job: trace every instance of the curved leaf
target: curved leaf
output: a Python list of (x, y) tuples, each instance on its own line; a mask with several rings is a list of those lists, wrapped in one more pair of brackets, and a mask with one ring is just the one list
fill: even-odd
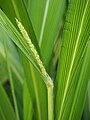
[(36, 36), (32, 26), (31, 21), (27, 12), (26, 7), (23, 0), (7, 0), (9, 1), (5, 0), (4, 1), (2, 0), (0, 2), (0, 7), (1, 7), (3, 12), (4, 12), (11, 21), (15, 27), (17, 27), (16, 23), (15, 18), (18, 18), (19, 22), (20, 20), (21, 22), (25, 28), (29, 35), (31, 39), (37, 50), (40, 56), (40, 52), (39, 47), (38, 45)]
[[(2, 27), (8, 34), (12, 39), (14, 42), (21, 50), (24, 54), (24, 60), (22, 56), (22, 61), (26, 62), (25, 63), (24, 67), (26, 80), (30, 95), (32, 99), (33, 107), (34, 105), (37, 106), (37, 109), (35, 109), (35, 114), (36, 112), (38, 116), (38, 112), (39, 110), (39, 115), (40, 117), (38, 118), (42, 119), (43, 117), (43, 119), (47, 118), (47, 101), (46, 96), (47, 98), (46, 91), (46, 87), (43, 82), (40, 76), (41, 75), (43, 79), (45, 79), (45, 76), (42, 76), (42, 73), (41, 73), (39, 68), (37, 63), (32, 55), (32, 53), (26, 42), (27, 41), (23, 39), (25, 38), (22, 38), (21, 34), (19, 34), (19, 33), (8, 19), (0, 10), (0, 24)], [(28, 60), (32, 61), (32, 62), (35, 67), (36, 65), (37, 70), (36, 69), (32, 66), (30, 69), (30, 64)], [(26, 56), (29, 59), (27, 60), (26, 61)], [(33, 75), (34, 74), (32, 77), (32, 72), (29, 71), (33, 71)], [(37, 71), (38, 70), (40, 73), (40, 75)], [(38, 93), (36, 97), (36, 92)], [(43, 102), (43, 97), (45, 98)], [(43, 91), (43, 94), (40, 92)], [(44, 105), (42, 104), (40, 103), (44, 103)], [(44, 111), (42, 110), (44, 107)], [(39, 100), (37, 99), (38, 97), (39, 99)]]
[(36, 68), (40, 73), (43, 78), (44, 81), (45, 77), (40, 70), (39, 66), (38, 66), (35, 56), (33, 56), (33, 54), (26, 41), (22, 36), (13, 25), (2, 11), (0, 9), (0, 25), (2, 28), (2, 30), (3, 28), (10, 37), (13, 41), (20, 49), (24, 54), (31, 62)]

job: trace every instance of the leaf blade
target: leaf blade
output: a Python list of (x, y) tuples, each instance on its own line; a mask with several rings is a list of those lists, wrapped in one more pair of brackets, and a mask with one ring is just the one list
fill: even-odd
[[(4, 118), (6, 118), (6, 120), (16, 120), (16, 117), (13, 109), (7, 96), (5, 91), (4, 90), (4, 89), (1, 84), (0, 82), (0, 108), (2, 111)], [(6, 106), (7, 106), (7, 107), (6, 108)]]
[[(69, 114), (68, 112), (70, 112), (69, 109), (67, 113), (66, 112), (64, 109), (64, 107), (66, 104), (66, 100), (68, 97), (68, 91), (71, 86), (71, 84), (73, 80), (75, 71), (77, 70), (77, 65), (78, 67), (79, 62), (84, 50), (88, 40), (90, 31), (89, 27), (90, 23), (89, 21), (90, 15), (89, 16), (90, 8), (89, 10), (90, 2), (90, 1), (87, 0), (87, 2), (84, 0), (83, 1), (83, 2), (77, 0), (75, 1), (71, 0), (69, 6), (67, 14), (66, 21), (64, 28), (63, 36), (63, 40), (61, 52), (58, 68), (57, 76), (56, 87), (57, 85), (56, 92), (55, 107), (57, 108), (56, 111), (56, 119), (63, 119), (64, 111), (67, 117), (65, 118), (64, 119), (68, 119)], [(71, 90), (75, 89), (76, 88), (72, 88)], [(78, 78), (75, 80), (78, 81)], [(67, 105), (71, 105), (70, 103)], [(68, 101), (69, 103), (69, 100)]]

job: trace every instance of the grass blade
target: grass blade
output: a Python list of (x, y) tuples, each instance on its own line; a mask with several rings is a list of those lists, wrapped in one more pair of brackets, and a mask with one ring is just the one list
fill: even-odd
[[(82, 111), (84, 106), (85, 98), (87, 91), (88, 84), (90, 76), (90, 54), (89, 56), (90, 52), (90, 42), (89, 40), (88, 44), (84, 58), (82, 67), (81, 72), (79, 77), (79, 81), (77, 87), (74, 99), (72, 106), (72, 107), (69, 119), (72, 120), (73, 119), (74, 120), (82, 118), (81, 117)], [(78, 113), (77, 111), (78, 108)]]
[[(65, 116), (64, 120), (69, 118), (70, 112), (71, 111), (65, 111), (64, 108), (66, 104), (67, 99), (68, 101), (69, 102), (70, 98), (69, 100), (68, 96), (69, 87), (71, 91), (77, 88), (71, 88), (71, 82), (72, 83), (73, 81), (75, 72), (77, 71), (77, 67), (78, 65), (84, 50), (86, 45), (89, 38), (90, 28), (89, 30), (90, 20), (89, 22), (90, 17), (89, 13), (90, 11), (89, 7), (90, 5), (90, 1), (88, 0), (87, 1), (83, 0), (83, 2), (79, 0), (73, 1), (74, 0), (70, 1), (70, 2), (67, 14), (66, 21), (64, 28), (63, 36), (63, 40), (60, 57), (60, 61), (58, 67), (57, 77), (56, 86), (56, 90), (55, 107), (56, 107), (55, 111), (56, 119), (61, 120), (59, 119), (63, 119), (63, 114), (65, 115), (66, 113), (66, 118)], [(72, 104), (73, 101), (72, 99), (72, 102), (70, 103), (69, 104), (69, 109)], [(78, 86), (78, 78), (76, 78), (77, 84)], [(73, 97), (71, 97), (73, 96), (69, 97), (73, 99), (74, 95)]]
[(6, 35), (2, 33), (3, 35), (4, 44), (6, 56), (7, 63), (7, 67), (10, 80), (11, 89), (13, 98), (14, 104), (16, 115), (17, 120), (19, 120), (19, 114), (17, 105), (15, 93), (14, 88), (13, 80), (11, 71), (10, 67), (9, 62), (7, 51), (6, 41), (4, 40), (8, 39), (4, 36)]
[(23, 100), (24, 106), (24, 120), (32, 120), (33, 114), (33, 109), (31, 100), (30, 96), (27, 85), (26, 84), (25, 82), (24, 85), (24, 96), (23, 94), (24, 98), (23, 96), (24, 102)]
[[(11, 21), (15, 27), (17, 27), (16, 23), (15, 18), (18, 18), (19, 22), (20, 20), (21, 22), (25, 28), (29, 35), (32, 41), (32, 42), (35, 46), (39, 54), (40, 52), (39, 47), (38, 46), (36, 37), (32, 26), (31, 21), (28, 14), (24, 3), (23, 0), (7, 0), (9, 1), (5, 0), (3, 3), (3, 0), (1, 0), (0, 5), (2, 9), (7, 16)], [(11, 12), (10, 10), (11, 8)]]
[(28, 0), (29, 2), (28, 12), (32, 22), (33, 27), (37, 37), (39, 45), (40, 45), (41, 55), (44, 62), (44, 64), (47, 70), (49, 70), (49, 66), (54, 45), (56, 39), (58, 35), (62, 20), (65, 8), (65, 0), (55, 0), (57, 1), (49, 0), (42, 0), (44, 1), (38, 0), (36, 3), (36, 0)]
[[(32, 103), (33, 109), (33, 113), (34, 113), (33, 115), (34, 119), (38, 119), (39, 120), (43, 119), (46, 120), (47, 118), (47, 98), (46, 87), (44, 83), (41, 78), (40, 74), (38, 72), (25, 57), (25, 55), (23, 59), (23, 64), (25, 72), (26, 80), (27, 87), (29, 92)], [(44, 108), (44, 112), (43, 110)]]
[[(23, 84), (23, 79), (24, 75), (23, 74), (23, 70), (19, 56), (15, 46), (12, 42), (10, 38), (8, 36), (6, 43), (8, 47), (8, 51), (6, 52), (8, 52), (8, 56), (10, 61), (10, 66), (12, 70), (16, 75), (19, 80), (20, 80), (21, 84)], [(4, 47), (3, 39), (3, 35), (1, 33), (0, 36), (1, 37), (0, 40), (0, 53), (2, 57), (4, 60), (5, 61), (6, 61), (6, 57)], [(7, 68), (6, 69), (7, 71)]]
[(0, 113), (4, 116), (4, 120), (16, 120), (16, 116), (12, 107), (8, 98), (4, 89), (1, 84), (0, 82)]
[(40, 73), (43, 79), (45, 80), (45, 77), (42, 73), (37, 63), (35, 56), (33, 56), (33, 54), (31, 50), (26, 42), (26, 41), (16, 29), (5, 15), (0, 9), (0, 25), (8, 34), (13, 41), (20, 49), (31, 62), (36, 68)]

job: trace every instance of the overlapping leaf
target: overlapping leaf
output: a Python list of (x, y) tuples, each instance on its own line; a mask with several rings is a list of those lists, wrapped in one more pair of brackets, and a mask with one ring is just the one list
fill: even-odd
[(44, 77), (40, 71), (40, 70), (37, 63), (35, 59), (35, 55), (34, 57), (33, 54), (28, 45), (26, 42), (26, 41), (17, 30), (5, 15), (0, 9), (0, 25), (2, 28), (3, 29), (4, 29), (13, 41), (21, 50), (25, 55), (32, 63), (41, 74), (41, 76), (43, 76)]
[[(39, 105), (37, 104), (36, 104), (40, 110), (40, 118), (44, 117), (42, 116), (45, 115), (44, 119), (46, 117), (47, 119), (47, 108), (46, 103), (47, 105), (46, 96), (46, 90), (44, 85), (44, 88), (42, 85), (44, 84), (41, 78), (40, 76), (39, 78), (38, 72), (36, 72), (34, 73), (33, 68), (30, 70), (30, 64), (28, 60), (25, 59), (27, 58), (22, 58), (23, 61), (24, 59), (25, 67), (24, 65), (25, 73), (25, 74), (29, 74), (25, 76), (27, 77), (26, 78), (30, 94), (33, 92), (31, 91), (35, 91), (35, 89), (37, 89), (36, 91), (38, 91), (38, 94), (39, 95), (41, 95), (41, 94), (39, 94), (39, 93), (43, 88), (43, 92), (44, 94), (42, 94), (42, 95), (43, 97), (42, 97), (40, 98), (39, 96), (37, 97), (41, 100), (38, 101)], [(5, 30), (15, 43), (21, 50), (24, 54), (25, 55), (24, 57), (28, 56), (26, 57), (32, 62), (35, 67), (36, 65), (37, 70), (39, 70), (39, 71), (41, 75), (41, 77), (42, 75), (44, 80), (45, 79), (44, 77), (40, 71), (40, 70), (36, 61), (35, 62), (35, 58), (33, 56), (31, 51), (24, 38), (23, 39), (20, 33), (19, 33), (11, 23), (5, 16), (1, 11), (0, 16), (1, 17), (0, 22), (2, 24), (0, 24), (4, 30)], [(30, 89), (32, 88), (29, 86), (33, 86), (33, 80), (34, 80), (31, 74), (30, 74), (31, 72), (30, 71), (33, 71), (34, 75), (37, 76), (36, 75), (38, 76), (36, 80), (36, 77), (35, 78), (35, 79), (38, 84), (37, 86), (37, 83), (36, 86), (34, 84), (34, 88)], [(39, 104), (44, 101), (43, 100), (43, 99), (44, 96), (45, 100), (44, 98), (46, 105), (45, 103), (45, 110), (43, 112), (41, 108), (39, 107), (43, 107), (43, 104)], [(36, 97), (35, 92), (34, 92), (33, 96), (32, 97), (31, 96), (32, 100), (34, 95), (34, 99), (36, 101), (38, 99), (35, 99)], [(26, 65), (27, 63), (28, 67), (27, 69)], [(43, 87), (39, 87), (38, 85), (40, 85), (41, 86)], [(25, 71), (29, 70), (28, 72)], [(44, 113), (42, 114), (41, 114), (42, 112)], [(31, 85), (30, 82), (32, 83)], [(31, 79), (31, 81), (29, 80)], [(46, 110), (46, 114), (45, 113)], [(36, 113), (38, 113), (37, 111)], [(10, 30), (7, 30), (8, 29)]]
[(25, 5), (23, 0), (7, 0), (9, 1), (5, 0), (4, 1), (2, 0), (0, 2), (0, 7), (4, 12), (13, 24), (15, 27), (16, 25), (15, 17), (16, 19), (17, 17), (20, 22), (21, 20), (21, 22), (24, 26), (30, 37), (38, 52), (40, 54), (39, 48), (37, 42), (37, 41), (33, 28), (27, 12)]
[(28, 12), (32, 22), (33, 27), (37, 37), (41, 52), (42, 57), (44, 62), (45, 67), (46, 67), (48, 71), (49, 69), (50, 62), (52, 55), (52, 53), (55, 41), (57, 37), (61, 26), (62, 20), (64, 14), (66, 2), (65, 0), (42, 0), (44, 1), (38, 0), (39, 1), (35, 0), (28, 0)]
[[(88, 78), (80, 80), (81, 79), (79, 75), (77, 77), (77, 75), (75, 76), (76, 71), (78, 71), (77, 73), (81, 73), (81, 69), (78, 70), (78, 65), (82, 63), (79, 63), (82, 55), (85, 49), (86, 44), (89, 39), (90, 33), (90, 1), (88, 0), (71, 0), (69, 6), (67, 14), (66, 21), (63, 34), (63, 40), (61, 53), (59, 62), (57, 75), (56, 86), (55, 85), (56, 89), (55, 108), (55, 114), (56, 120), (65, 120), (69, 119), (69, 116), (72, 111), (71, 110), (74, 98), (76, 97), (77, 85), (78, 87), (81, 81), (81, 83), (82, 87), (84, 85), (87, 86), (87, 81)], [(78, 94), (78, 97), (82, 96), (81, 97), (82, 101), (83, 101), (85, 94), (85, 90), (87, 89), (83, 89), (83, 94), (84, 92), (83, 96), (82, 93)], [(80, 110), (79, 112), (75, 112), (75, 114), (80, 113), (81, 113), (82, 109), (76, 108)], [(79, 119), (80, 116), (79, 115), (77, 119)], [(74, 85), (73, 81), (75, 81), (75, 83)], [(84, 81), (86, 81), (85, 83), (84, 84)], [(80, 107), (79, 104), (78, 107)], [(77, 105), (77, 100), (76, 103)], [(68, 107), (65, 106), (67, 105)], [(89, 62), (88, 60), (87, 62)], [(87, 76), (87, 74), (85, 75)], [(72, 84), (73, 83), (73, 87)], [(79, 92), (79, 89), (78, 90)]]

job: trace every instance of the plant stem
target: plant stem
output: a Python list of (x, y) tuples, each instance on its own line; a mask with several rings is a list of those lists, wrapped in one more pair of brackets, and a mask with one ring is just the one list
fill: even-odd
[(48, 88), (47, 86), (48, 98), (48, 120), (54, 120), (54, 116), (53, 109), (54, 111), (53, 106), (53, 86), (49, 86)]

